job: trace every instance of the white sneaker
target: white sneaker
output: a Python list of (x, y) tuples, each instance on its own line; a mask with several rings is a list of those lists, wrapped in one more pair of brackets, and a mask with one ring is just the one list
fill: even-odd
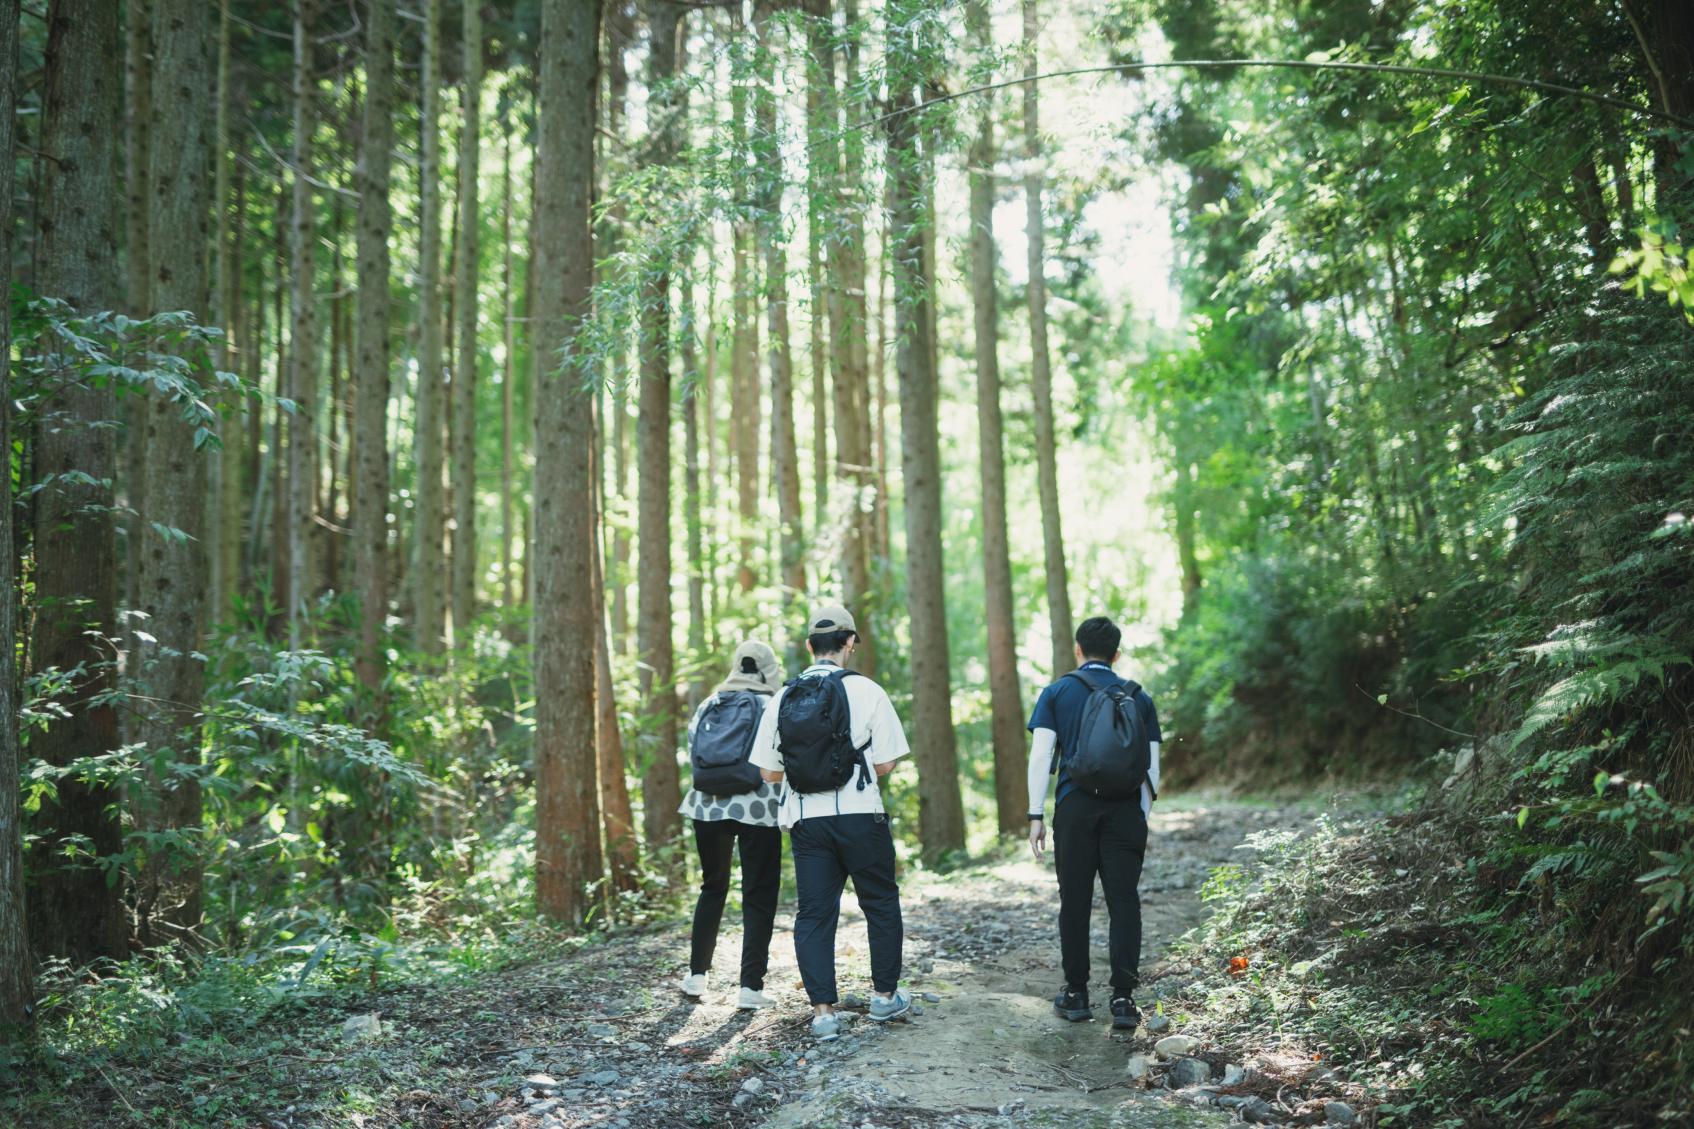
[(774, 1001), (760, 991), (746, 986), (741, 986), (736, 1008), (744, 1010), (756, 1010), (774, 1006)]
[(707, 990), (709, 973), (691, 973), (683, 978), (680, 983), (680, 989), (684, 994), (695, 999), (701, 999)]

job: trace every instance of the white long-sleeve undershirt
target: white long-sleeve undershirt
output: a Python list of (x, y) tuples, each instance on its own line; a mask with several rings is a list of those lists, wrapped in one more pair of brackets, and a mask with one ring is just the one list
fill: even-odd
[[(1033, 742), (1029, 761), (1027, 782), (1029, 800), (1028, 813), (1033, 815), (1044, 811), (1052, 761), (1055, 752), (1057, 735), (1053, 729), (1038, 728), (1033, 731)], [(1154, 790), (1158, 787), (1160, 775), (1160, 742), (1150, 742), (1150, 759), (1149, 780), (1141, 785), (1141, 804), (1144, 814), (1150, 816)]]

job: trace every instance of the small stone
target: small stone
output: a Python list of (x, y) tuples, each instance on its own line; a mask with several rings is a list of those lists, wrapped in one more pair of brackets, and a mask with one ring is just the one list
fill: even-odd
[(608, 1087), (616, 1084), (621, 1077), (616, 1070), (603, 1070), (585, 1076), (584, 1081), (592, 1085), (603, 1087)]
[(493, 1105), (498, 1103), (501, 1099), (501, 1095), (493, 1091), (485, 1091), (482, 1096), (483, 1105)]
[(1010, 1031), (1002, 1027), (997, 1027), (992, 1029), (993, 1036), (1000, 1038), (1010, 1038)]
[(930, 991), (926, 991), (921, 994), (920, 998), (925, 1002), (930, 1003), (937, 1003), (941, 1002), (942, 997), (937, 993)]
[(1334, 1101), (1325, 1104), (1324, 1108), (1326, 1124), (1334, 1126), (1351, 1126), (1355, 1124), (1356, 1115), (1351, 1106), (1344, 1102)]
[(755, 1076), (747, 1078), (742, 1084), (740, 1088), (742, 1091), (750, 1094), (758, 1094), (763, 1088), (763, 1083), (761, 1079)]
[(603, 1038), (614, 1037), (617, 1033), (617, 1028), (612, 1025), (604, 1023), (593, 1023), (587, 1029), (588, 1035), (595, 1038)]
[(838, 1005), (840, 1008), (861, 1009), (868, 1007), (868, 1003), (865, 998), (855, 993), (850, 993), (842, 997)]
[(924, 1008), (920, 1005), (915, 1003), (910, 1006), (910, 1014), (922, 1016), (924, 1013)]
[(369, 1041), (377, 1038), (383, 1033), (379, 1013), (369, 1013), (350, 1017), (342, 1024), (342, 1038), (347, 1041)]
[(1242, 1119), (1247, 1122), (1269, 1124), (1280, 1120), (1279, 1111), (1263, 1098), (1253, 1096), (1239, 1108)]
[(1199, 1044), (1198, 1040), (1190, 1036), (1182, 1035), (1171, 1035), (1159, 1040), (1155, 1045), (1155, 1050), (1158, 1055), (1169, 1058), (1185, 1056), (1197, 1049)]
[(1145, 1078), (1149, 1074), (1151, 1067), (1150, 1060), (1144, 1054), (1136, 1054), (1129, 1057), (1126, 1064), (1126, 1073), (1130, 1079), (1138, 1081)]
[(1156, 1012), (1145, 1016), (1145, 1026), (1148, 1033), (1156, 1035), (1169, 1030), (1171, 1023), (1169, 1017)]
[(753, 1094), (745, 1092), (741, 1092), (736, 1094), (731, 1103), (737, 1108), (744, 1108), (752, 1103), (756, 1100)]
[(560, 1099), (549, 1098), (544, 1100), (531, 1103), (527, 1108), (528, 1113), (535, 1116), (542, 1116), (550, 1113), (561, 1105)]
[(1168, 1073), (1168, 1078), (1173, 1088), (1183, 1088), (1203, 1084), (1211, 1079), (1211, 1067), (1201, 1059), (1181, 1057), (1173, 1063)]
[(1244, 1068), (1238, 1064), (1229, 1064), (1225, 1066), (1222, 1082), (1224, 1086), (1234, 1086), (1244, 1081), (1246, 1076)]
[(540, 1089), (555, 1089), (558, 1085), (557, 1080), (550, 1075), (543, 1073), (537, 1073), (527, 1076), (524, 1080), (524, 1085)]

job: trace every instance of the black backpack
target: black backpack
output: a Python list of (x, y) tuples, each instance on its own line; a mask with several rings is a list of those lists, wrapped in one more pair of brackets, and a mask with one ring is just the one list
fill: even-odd
[(859, 672), (841, 669), (824, 676), (804, 676), (788, 681), (778, 707), (777, 723), (779, 742), (789, 788), (799, 794), (832, 792), (844, 786), (858, 771), (858, 789), (862, 791), (873, 777), (864, 754), (870, 743), (855, 748), (851, 738), (849, 705), (843, 681)]
[(1066, 675), (1078, 679), (1090, 692), (1085, 704), (1074, 748), (1065, 750), (1065, 766), (1072, 781), (1094, 795), (1108, 799), (1127, 799), (1139, 796), (1142, 783), (1150, 783), (1151, 754), (1150, 741), (1134, 696), (1142, 689), (1138, 683), (1079, 669)]
[(748, 760), (766, 701), (766, 696), (752, 691), (734, 691), (718, 694), (698, 719), (690, 744), (693, 789), (713, 796), (732, 796), (756, 791), (761, 779), (759, 769)]

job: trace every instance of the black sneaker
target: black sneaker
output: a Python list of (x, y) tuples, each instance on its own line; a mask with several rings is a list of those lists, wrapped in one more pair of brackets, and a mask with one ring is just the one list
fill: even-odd
[(1125, 995), (1111, 999), (1112, 1029), (1132, 1031), (1138, 1027), (1142, 1020), (1141, 1014), (1130, 998)]
[(1078, 1022), (1093, 1018), (1086, 989), (1074, 989), (1067, 987), (1054, 998), (1054, 1004), (1057, 1014), (1068, 1021)]

